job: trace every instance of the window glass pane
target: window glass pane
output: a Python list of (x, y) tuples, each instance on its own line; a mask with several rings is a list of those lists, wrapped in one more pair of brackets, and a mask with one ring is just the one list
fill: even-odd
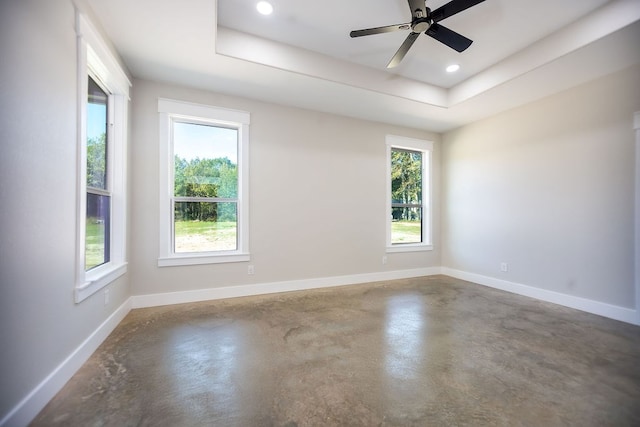
[(174, 173), (174, 195), (185, 197), (237, 198), (237, 192), (238, 182), (237, 178), (238, 136), (238, 130), (208, 125), (175, 122), (173, 127)]
[(391, 240), (391, 244), (414, 243), (422, 243), (422, 208), (418, 207), (392, 207)]
[[(87, 179), (86, 184), (88, 189), (94, 189), (107, 190), (107, 149), (108, 95), (89, 75), (88, 82), (87, 115), (86, 132), (87, 137), (86, 146), (87, 158), (86, 171)], [(87, 192), (85, 234), (85, 270), (89, 270), (110, 261), (110, 199), (109, 195)]]
[(422, 152), (405, 150), (393, 148), (391, 152), (391, 181), (392, 193), (391, 195), (392, 203), (413, 204), (422, 204), (422, 164), (423, 158)]
[(237, 206), (235, 202), (174, 202), (174, 249), (176, 253), (220, 251), (232, 251), (237, 249)]
[(107, 189), (107, 124), (108, 120), (107, 113), (107, 104), (108, 96), (96, 83), (91, 77), (89, 77), (88, 90), (87, 119), (86, 129), (87, 139), (87, 187), (102, 189)]
[(110, 196), (87, 193), (86, 227), (85, 248), (85, 271), (110, 261)]

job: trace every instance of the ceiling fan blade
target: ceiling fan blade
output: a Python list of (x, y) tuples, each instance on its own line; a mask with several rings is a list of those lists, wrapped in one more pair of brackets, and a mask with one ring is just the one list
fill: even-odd
[(387, 68), (393, 68), (400, 64), (403, 59), (417, 38), (421, 34), (419, 33), (411, 32), (400, 47), (396, 53), (390, 61), (387, 66)]
[(408, 0), (409, 8), (410, 6), (412, 16), (413, 18), (417, 18), (418, 17), (416, 11), (420, 10), (422, 13), (422, 17), (426, 17), (425, 2), (425, 0)]
[(453, 0), (448, 3), (438, 8), (431, 12), (430, 16), (433, 22), (438, 22), (449, 17), (467, 9), (480, 3), (486, 0)]
[(397, 31), (402, 30), (407, 30), (411, 28), (410, 22), (405, 24), (400, 24), (381, 27), (372, 28), (359, 30), (355, 30), (350, 32), (350, 37), (354, 38), (357, 37), (365, 36), (384, 33)]
[(473, 42), (473, 41), (465, 37), (460, 34), (441, 25), (434, 23), (427, 29), (426, 34), (431, 37), (459, 52), (466, 50)]

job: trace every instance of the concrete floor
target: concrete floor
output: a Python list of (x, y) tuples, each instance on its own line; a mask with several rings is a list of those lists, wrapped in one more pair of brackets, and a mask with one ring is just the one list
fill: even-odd
[(640, 426), (640, 328), (600, 317), (441, 276), (338, 288), (133, 310), (70, 381), (34, 420), (33, 426), (332, 426), (440, 426), (463, 425), (544, 426)]

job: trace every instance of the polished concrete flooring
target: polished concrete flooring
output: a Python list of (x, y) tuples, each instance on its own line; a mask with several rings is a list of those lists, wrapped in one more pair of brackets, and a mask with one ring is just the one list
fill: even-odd
[(442, 276), (435, 276), (338, 288), (133, 310), (81, 369), (35, 419), (34, 426), (451, 426), (459, 425), (542, 426), (640, 426), (640, 328), (615, 321)]

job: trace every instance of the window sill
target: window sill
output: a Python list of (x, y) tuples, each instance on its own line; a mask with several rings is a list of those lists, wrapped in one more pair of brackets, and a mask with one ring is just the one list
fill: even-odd
[(127, 272), (127, 263), (125, 262), (115, 264), (110, 264), (85, 273), (85, 283), (76, 287), (75, 290), (75, 302), (79, 303), (114, 281), (123, 275)]
[(245, 262), (250, 261), (250, 253), (229, 253), (212, 255), (206, 254), (193, 255), (195, 254), (178, 255), (174, 255), (170, 257), (158, 258), (158, 266), (161, 267), (182, 266), (191, 265), (214, 264), (224, 263)]
[(433, 245), (421, 244), (398, 244), (400, 245), (388, 246), (386, 249), (386, 253), (395, 253), (412, 252), (433, 251)]

